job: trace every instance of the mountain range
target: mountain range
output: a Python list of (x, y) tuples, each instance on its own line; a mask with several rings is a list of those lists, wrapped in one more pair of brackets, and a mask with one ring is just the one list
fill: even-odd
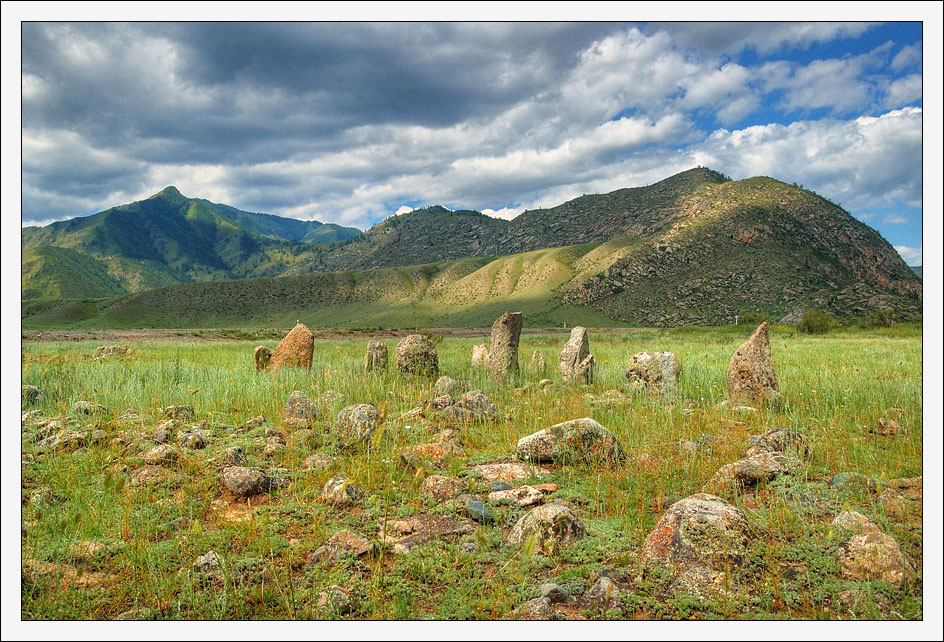
[(719, 324), (751, 311), (787, 321), (797, 320), (808, 307), (821, 307), (841, 316), (861, 315), (882, 307), (908, 319), (921, 314), (921, 281), (878, 233), (837, 205), (806, 189), (761, 176), (735, 182), (713, 170), (697, 167), (651, 185), (580, 197), (552, 208), (527, 211), (507, 222), (477, 212), (433, 206), (390, 217), (361, 234), (358, 230), (246, 212), (200, 199), (188, 199), (170, 187), (150, 198), (83, 218), (23, 230), (23, 325), (203, 327), (265, 324), (284, 325), (300, 318), (314, 325), (405, 326), (485, 325), (506, 308), (526, 311), (534, 324), (637, 325)]

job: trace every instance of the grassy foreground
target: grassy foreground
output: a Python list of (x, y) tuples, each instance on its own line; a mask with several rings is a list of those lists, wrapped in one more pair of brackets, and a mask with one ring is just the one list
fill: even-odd
[[(392, 360), (387, 374), (363, 374), (364, 339), (317, 342), (312, 369), (258, 374), (251, 363), (255, 341), (137, 343), (128, 357), (95, 360), (95, 343), (24, 343), (22, 355), (22, 384), (39, 386), (45, 396), (36, 406), (48, 416), (69, 415), (83, 428), (105, 430), (108, 440), (73, 451), (40, 451), (36, 426), (23, 429), (23, 619), (110, 619), (130, 609), (152, 619), (306, 619), (338, 616), (318, 604), (320, 590), (336, 584), (351, 592), (354, 619), (501, 619), (538, 593), (542, 582), (555, 581), (577, 597), (589, 588), (601, 569), (615, 569), (623, 578), (618, 605), (607, 609), (569, 607), (569, 618), (680, 619), (922, 619), (922, 501), (893, 492), (886, 480), (922, 476), (922, 342), (919, 328), (841, 332), (814, 338), (775, 326), (771, 331), (773, 355), (784, 401), (778, 409), (751, 413), (717, 405), (726, 398), (726, 367), (732, 353), (753, 327), (591, 334), (591, 350), (599, 365), (597, 380), (586, 388), (562, 385), (555, 366), (566, 335), (522, 335), (520, 381), (500, 384), (469, 363), (472, 345), (485, 339), (444, 339), (439, 345), (441, 374), (469, 381), (496, 403), (501, 419), (460, 427), (465, 456), (446, 460), (442, 470), (411, 471), (398, 460), (401, 450), (427, 441), (446, 424), (427, 410), (428, 423), (401, 416), (432, 396), (433, 379), (402, 377), (393, 368), (394, 339), (386, 339)], [(307, 556), (341, 528), (375, 540), (383, 516), (456, 511), (418, 492), (427, 474), (439, 473), (477, 482), (468, 473), (472, 464), (513, 460), (516, 440), (555, 423), (587, 416), (598, 420), (619, 438), (631, 459), (613, 467), (558, 466), (540, 481), (559, 485), (550, 497), (567, 501), (585, 523), (588, 537), (549, 556), (505, 544), (504, 537), (525, 510), (516, 506), (492, 506), (498, 520), (454, 542), (431, 542), (401, 556), (388, 549), (360, 559), (344, 557), (338, 565), (306, 564)], [(659, 574), (641, 573), (640, 549), (665, 508), (656, 499), (695, 494), (720, 467), (743, 457), (746, 438), (778, 424), (805, 434), (814, 451), (803, 475), (779, 479), (752, 491), (724, 496), (762, 530), (737, 588), (718, 601), (672, 594)], [(843, 580), (835, 554), (842, 537), (829, 524), (845, 508), (866, 514), (899, 543), (918, 571), (900, 585)], [(176, 484), (132, 488), (128, 477), (154, 443), (147, 439), (168, 404), (192, 404), (211, 435), (205, 450), (183, 450)], [(673, 350), (683, 364), (678, 394), (665, 400), (630, 394), (628, 400), (602, 403), (592, 397), (621, 386), (630, 355), (647, 350)], [(341, 407), (362, 401), (376, 404), (384, 418), (371, 449), (343, 455), (327, 469), (306, 470), (300, 463), (313, 452), (337, 453), (326, 431)], [(218, 481), (216, 460), (226, 448), (239, 445), (251, 466), (285, 469), (291, 484), (246, 502), (227, 501)], [(320, 400), (325, 436), (266, 457), (265, 428), (278, 428), (281, 409), (293, 389)], [(334, 508), (320, 499), (325, 481), (342, 474), (365, 492), (354, 508)], [(188, 572), (195, 559), (212, 549), (222, 557), (226, 580), (219, 584), (200, 584)], [(831, 476), (850, 470), (876, 479), (878, 488), (829, 488)], [(553, 384), (545, 394), (537, 383), (544, 375), (526, 367), (534, 349), (543, 353)], [(868, 432), (880, 417), (900, 417), (901, 432), (885, 437)], [(81, 399), (103, 404), (108, 412), (90, 417), (73, 414), (72, 404)], [(709, 433), (711, 449), (689, 454), (678, 449), (679, 440), (696, 440)], [(243, 431), (234, 428), (260, 413), (268, 419), (261, 427)], [(52, 490), (52, 502), (28, 501), (41, 487)], [(183, 530), (167, 529), (167, 523), (183, 516), (191, 521)], [(862, 589), (854, 605), (839, 597), (849, 589)], [(129, 448), (109, 444), (111, 437), (129, 435)], [(118, 418), (129, 407), (139, 412), (139, 419)]]

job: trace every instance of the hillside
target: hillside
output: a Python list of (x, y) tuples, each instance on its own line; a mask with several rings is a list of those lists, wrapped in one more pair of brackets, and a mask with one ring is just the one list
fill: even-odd
[(81, 292), (83, 296), (103, 297), (122, 292), (134, 292), (175, 283), (221, 280), (279, 274), (296, 262), (312, 256), (319, 246), (312, 243), (342, 240), (360, 234), (359, 230), (247, 212), (205, 200), (184, 197), (176, 188), (168, 187), (148, 199), (41, 227), (23, 227), (24, 277), (22, 295), (24, 299), (65, 297), (67, 292)]

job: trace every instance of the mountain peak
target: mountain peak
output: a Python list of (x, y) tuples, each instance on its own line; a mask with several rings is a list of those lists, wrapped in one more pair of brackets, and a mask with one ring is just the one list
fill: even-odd
[(185, 198), (181, 193), (175, 186), (171, 185), (164, 188), (164, 189), (150, 197), (151, 198), (163, 197), (166, 198)]

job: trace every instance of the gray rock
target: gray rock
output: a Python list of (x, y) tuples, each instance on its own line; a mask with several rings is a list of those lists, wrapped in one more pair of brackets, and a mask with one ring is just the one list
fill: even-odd
[(206, 447), (207, 443), (207, 435), (206, 431), (196, 430), (192, 432), (184, 432), (179, 435), (178, 442), (182, 448), (197, 449), (202, 449)]
[(461, 422), (480, 421), (494, 418), (498, 416), (498, 412), (496, 407), (487, 396), (479, 390), (473, 390), (464, 394), (461, 400), (453, 405), (443, 410), (443, 415), (447, 417)]
[(205, 554), (198, 557), (192, 565), (192, 569), (196, 579), (203, 581), (222, 581), (224, 577), (221, 561), (218, 555), (214, 550), (210, 550)]
[(308, 560), (308, 564), (324, 562), (329, 566), (335, 565), (345, 553), (357, 557), (367, 554), (374, 547), (370, 541), (348, 530), (341, 530), (332, 535), (326, 542), (310, 555)]
[(872, 532), (882, 532), (877, 524), (864, 515), (855, 511), (843, 511), (836, 515), (832, 522), (832, 526), (850, 531), (857, 534)]
[(559, 366), (560, 374), (565, 382), (576, 382), (591, 383), (593, 378), (592, 357), (589, 352), (589, 340), (586, 328), (577, 326), (572, 329), (571, 334), (561, 353)]
[(851, 490), (854, 492), (862, 492), (860, 491), (875, 492), (877, 489), (877, 484), (874, 479), (860, 473), (854, 472), (842, 472), (835, 475), (829, 482), (830, 487), (838, 491)]
[(130, 483), (132, 487), (161, 485), (176, 481), (176, 477), (171, 471), (164, 467), (152, 465), (147, 465), (139, 468), (132, 473), (130, 479)]
[(101, 414), (107, 413), (107, 408), (100, 404), (83, 400), (74, 403), (72, 407), (73, 413), (86, 415)]
[(748, 448), (746, 452), (747, 457), (763, 453), (782, 452), (792, 454), (805, 459), (810, 457), (810, 450), (803, 435), (793, 430), (779, 427), (775, 427), (763, 434), (754, 436), (748, 438)]
[(459, 397), (470, 390), (470, 384), (466, 381), (458, 381), (448, 376), (443, 375), (437, 380), (434, 386), (434, 394), (438, 397), (444, 396)]
[(333, 464), (335, 460), (335, 458), (323, 453), (314, 453), (305, 459), (302, 465), (307, 469), (319, 469), (326, 468)]
[(312, 428), (319, 416), (319, 412), (315, 403), (305, 394), (297, 390), (292, 392), (285, 404), (281, 417), (282, 426), (291, 430)]
[(470, 499), (465, 502), (463, 511), (465, 515), (476, 522), (487, 523), (494, 521), (494, 515), (490, 509), (486, 506), (484, 502)]
[(493, 324), (491, 331), (491, 341), (488, 364), (490, 374), (497, 379), (502, 379), (510, 375), (518, 375), (519, 371), (518, 356), (518, 347), (523, 320), (522, 312), (504, 312)]
[(226, 449), (220, 458), (220, 464), (225, 467), (233, 466), (235, 467), (242, 466), (245, 461), (245, 456), (241, 447), (237, 446), (233, 446)]
[(333, 477), (327, 481), (323, 489), (322, 498), (328, 503), (337, 506), (351, 506), (362, 497), (362, 492), (351, 481), (344, 477)]
[(363, 403), (346, 407), (339, 412), (334, 427), (334, 431), (341, 446), (351, 446), (361, 443), (368, 442), (376, 430), (380, 418), (378, 410), (373, 404)]
[(223, 469), (221, 476), (221, 482), (236, 498), (246, 498), (264, 492), (268, 487), (268, 478), (263, 469), (239, 466), (231, 466)]
[(551, 583), (546, 583), (541, 585), (540, 589), (541, 597), (546, 598), (552, 603), (566, 603), (572, 600), (568, 591), (563, 587), (557, 584)]
[(511, 531), (508, 538), (509, 543), (513, 545), (520, 545), (534, 535), (537, 551), (549, 553), (569, 545), (585, 536), (586, 530), (584, 525), (577, 515), (572, 512), (568, 507), (558, 504), (545, 504), (534, 509), (519, 519)]
[(802, 464), (796, 457), (779, 452), (764, 452), (723, 466), (705, 486), (703, 491), (715, 494), (729, 489), (755, 485), (762, 482), (771, 480), (781, 475), (787, 475), (796, 473), (802, 468)]
[(893, 537), (877, 531), (873, 531), (856, 535), (840, 545), (837, 556), (843, 578), (852, 581), (866, 581), (877, 580), (897, 585), (914, 575), (914, 567), (902, 552), (898, 543)]
[(346, 615), (351, 613), (354, 609), (352, 592), (338, 585), (333, 585), (319, 592), (318, 608), (323, 611), (331, 611), (338, 615)]
[(670, 352), (642, 352), (633, 356), (625, 372), (625, 376), (631, 386), (666, 394), (670, 393), (676, 389), (680, 372), (680, 364), (677, 356)]
[(771, 351), (767, 323), (763, 322), (755, 331), (748, 341), (741, 345), (734, 353), (729, 363), (728, 372), (728, 393), (731, 401), (755, 405), (778, 402), (780, 396), (777, 378), (772, 364)]
[(518, 458), (524, 461), (537, 462), (563, 461), (574, 460), (589, 462), (617, 461), (625, 458), (623, 450), (615, 435), (593, 419), (588, 417), (560, 423), (519, 439), (516, 450)]
[(438, 360), (438, 353), (435, 345), (425, 336), (418, 334), (413, 334), (403, 338), (398, 343), (395, 350), (395, 358), (398, 370), (400, 373), (422, 376), (434, 376), (438, 374), (439, 367)]
[(616, 608), (621, 605), (619, 598), (619, 590), (615, 583), (608, 577), (600, 576), (593, 585), (584, 595), (582, 601), (584, 605), (594, 607), (600, 609), (607, 609)]
[(144, 462), (149, 465), (175, 465), (178, 461), (180, 457), (179, 451), (168, 445), (164, 444), (160, 444), (146, 452), (143, 458)]
[(540, 597), (528, 601), (516, 609), (513, 615), (515, 619), (525, 621), (557, 621), (566, 619), (564, 615), (553, 609), (550, 599), (544, 597)]

